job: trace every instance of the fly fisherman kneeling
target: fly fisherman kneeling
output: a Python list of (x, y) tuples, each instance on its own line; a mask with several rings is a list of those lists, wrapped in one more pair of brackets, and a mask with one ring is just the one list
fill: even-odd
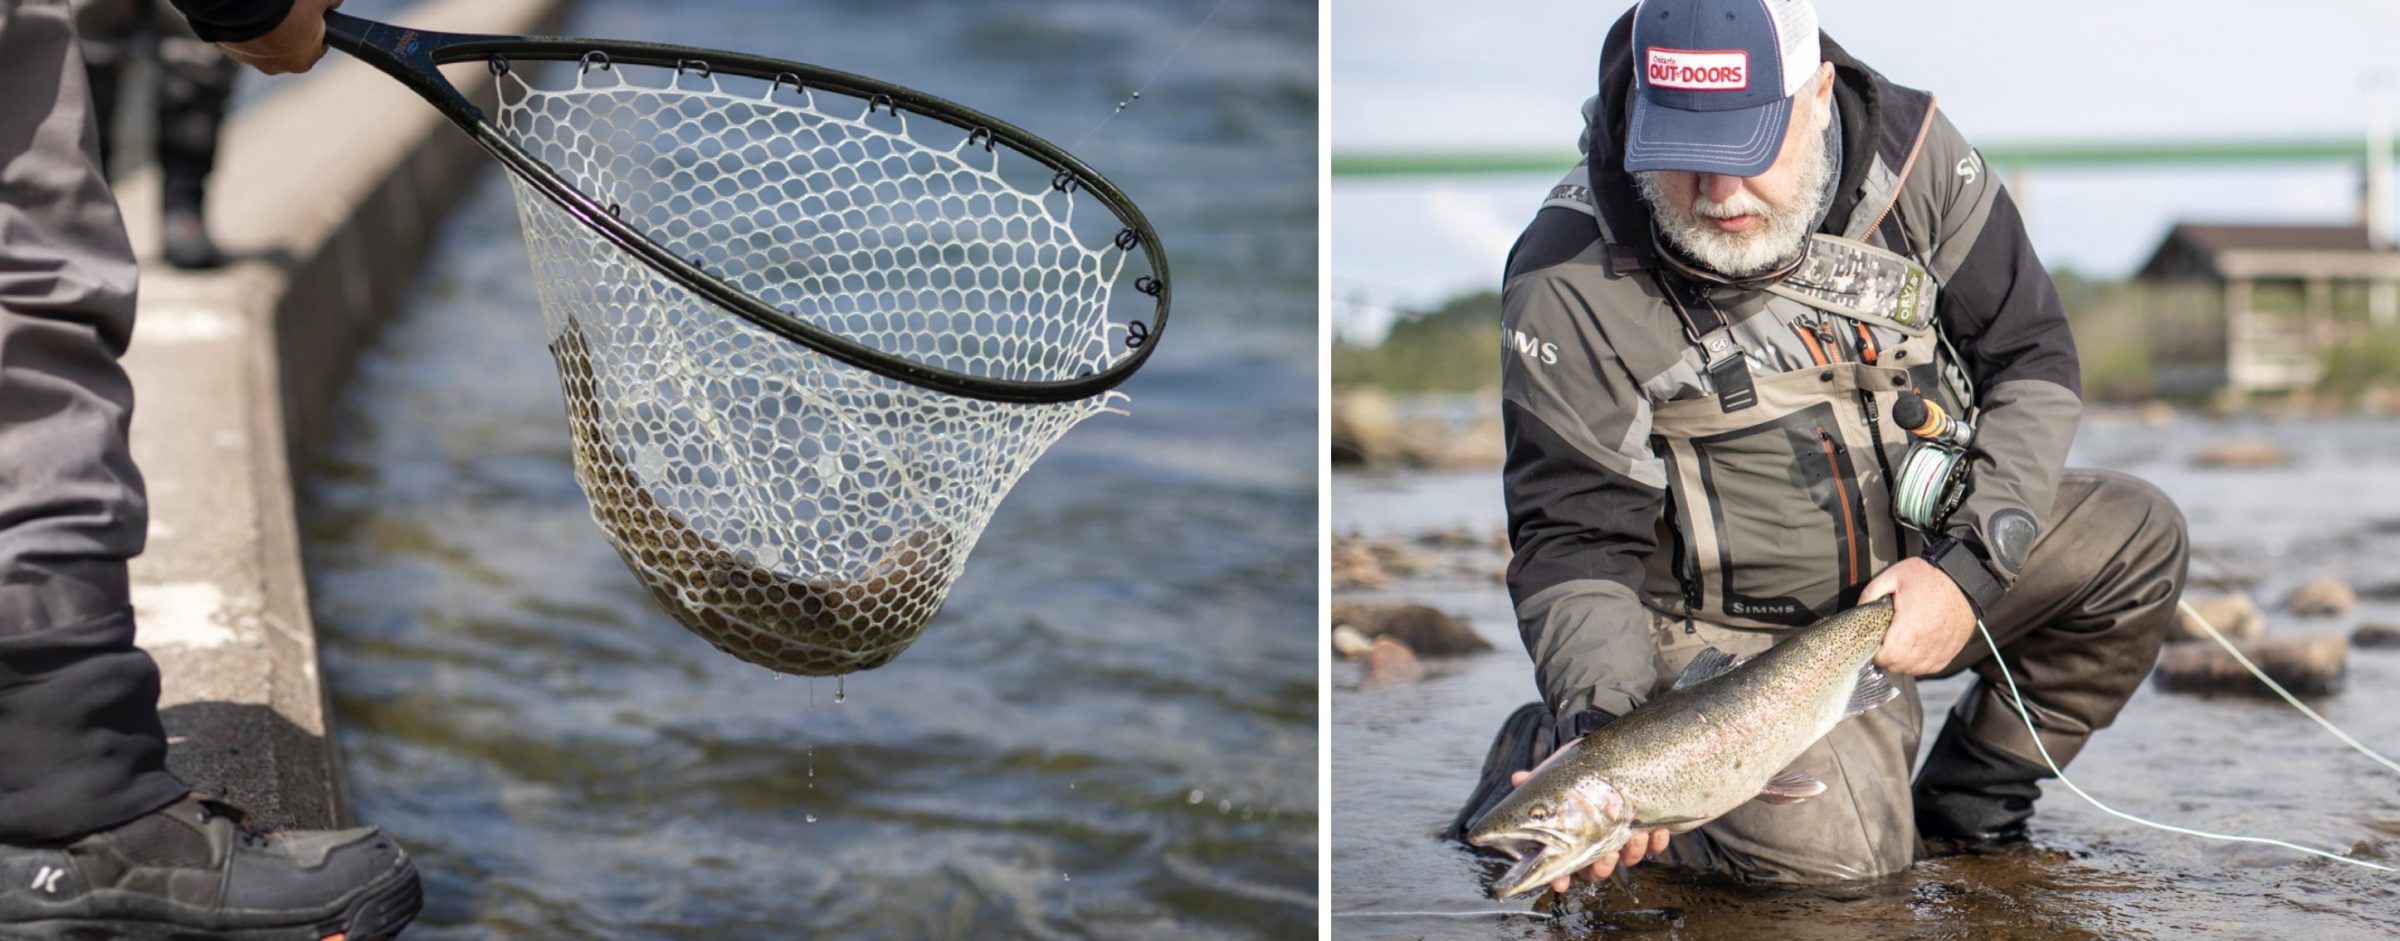
[[(1901, 698), (1836, 726), (1793, 765), (1827, 786), (1800, 803), (1751, 802), (1689, 833), (1644, 832), (1582, 874), (1595, 880), (1644, 858), (1755, 882), (1815, 883), (1886, 876), (1930, 854), (2022, 842), (2047, 767), (1976, 627), (1979, 616), (2002, 647), (2051, 758), (2063, 765), (2113, 719), (2151, 667), (2184, 585), (2187, 540), (2179, 510), (2153, 486), (2119, 474), (2061, 469), (2080, 414), (2078, 361), (2060, 301), (2003, 186), (1926, 93), (1893, 84), (1819, 34), (1810, 0), (1647, 0), (1616, 23), (1606, 38), (1585, 140), (1586, 160), (1553, 192), (1511, 253), (1505, 284), (1505, 489), (1514, 554), (1507, 577), (1543, 700), (1511, 716), (1453, 835), (1508, 793), (1515, 773), (1657, 696), (1705, 648), (1755, 655), (1792, 629), (1888, 594), (1896, 610), (1874, 662), (1890, 672)], [(1924, 718), (1912, 678), (1978, 673), (1911, 782)], [(1911, 474), (1913, 436), (1894, 408), (1932, 437), (1944, 411), (1973, 427), (1971, 446), (1948, 435), (1961, 476)]]

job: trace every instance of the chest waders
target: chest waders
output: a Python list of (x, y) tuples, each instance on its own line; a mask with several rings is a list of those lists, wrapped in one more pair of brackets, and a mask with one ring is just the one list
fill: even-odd
[[(1684, 617), (1743, 627), (1797, 627), (1854, 604), (1866, 580), (1915, 549), (1897, 523), (1898, 481), (1891, 468), (1907, 459), (1908, 435), (1884, 435), (1882, 418), (1904, 396), (1967, 402), (1965, 390), (1948, 388), (1934, 312), (1936, 286), (1923, 264), (1852, 238), (1812, 235), (1801, 260), (1780, 280), (1760, 287), (1717, 289), (1654, 267), (1652, 281), (1682, 324), (1701, 380), (1656, 404), (1650, 444), (1666, 465), (1670, 496), (1659, 534), (1667, 552), (1653, 554), (1651, 586), (1675, 585)], [(1908, 519), (1909, 528), (1938, 531), (1938, 520)]]

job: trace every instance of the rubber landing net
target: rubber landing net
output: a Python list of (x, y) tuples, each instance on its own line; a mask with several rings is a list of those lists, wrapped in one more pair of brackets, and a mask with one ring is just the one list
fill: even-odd
[[(733, 656), (786, 673), (838, 675), (886, 664), (926, 630), (1004, 493), (1068, 429), (1124, 398), (1112, 389), (1144, 361), (1165, 323), (1167, 271), (1155, 237), (1133, 204), (1076, 159), (1000, 121), (907, 89), (787, 62), (669, 47), (576, 40), (435, 36), (434, 62), (482, 60), (498, 79), (499, 109), (467, 126), (509, 169), (570, 423), (575, 472), (600, 527), (643, 585), (682, 624)], [(373, 52), (410, 52), (424, 34), (379, 37), (368, 23), (354, 43)]]

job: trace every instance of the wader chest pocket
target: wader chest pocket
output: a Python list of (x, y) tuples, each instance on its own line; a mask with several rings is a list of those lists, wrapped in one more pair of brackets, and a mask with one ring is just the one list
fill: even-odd
[(1873, 461), (1872, 455), (1855, 454), (1845, 441), (1832, 402), (1819, 402), (1749, 427), (1711, 435), (1665, 441), (1670, 473), (1685, 487), (1681, 521), (1693, 530), (1682, 548), (1691, 555), (1683, 571), (1696, 578), (1704, 608), (1765, 623), (1802, 626), (1835, 609), (1842, 589), (1861, 583), (1870, 567), (1868, 527), (1855, 457)]

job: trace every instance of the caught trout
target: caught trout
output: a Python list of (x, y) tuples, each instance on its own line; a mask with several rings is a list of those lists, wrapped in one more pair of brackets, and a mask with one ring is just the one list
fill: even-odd
[(1574, 873), (1621, 849), (1636, 829), (1664, 828), (1676, 834), (1694, 829), (1753, 799), (1789, 804), (1824, 792), (1825, 785), (1802, 770), (1786, 768), (1839, 722), (1887, 702), (1899, 694), (1871, 664), (1892, 619), (1892, 603), (1885, 599), (1819, 620), (1765, 652), (1740, 661), (1712, 647), (1700, 654), (1668, 691), (1554, 754), (1468, 831), (1467, 842), (1503, 853), (1515, 861), (1493, 888), (1495, 898), (1515, 897)]
[(945, 592), (952, 545), (948, 529), (930, 521), (882, 546), (877, 560), (852, 578), (804, 580), (788, 577), (750, 561), (709, 539), (656, 499), (604, 431), (591, 353), (578, 323), (569, 320), (551, 349), (560, 373), (569, 416), (575, 468), (595, 518), (624, 561), (650, 593), (683, 626), (734, 657), (784, 673), (838, 675), (881, 666), (916, 640), (939, 608)]

